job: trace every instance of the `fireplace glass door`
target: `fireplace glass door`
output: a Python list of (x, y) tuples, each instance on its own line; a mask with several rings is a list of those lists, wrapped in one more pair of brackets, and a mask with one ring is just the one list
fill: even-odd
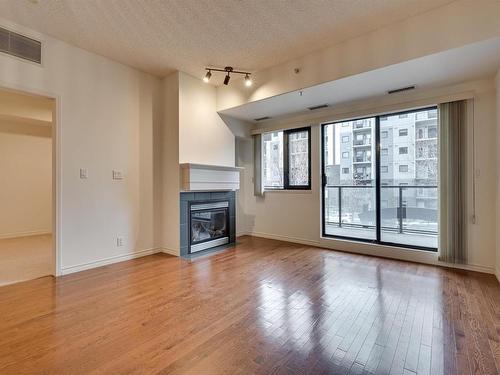
[(228, 222), (228, 208), (229, 204), (226, 200), (225, 202), (197, 203), (191, 205), (190, 210), (190, 253), (221, 245), (228, 243), (229, 239)]

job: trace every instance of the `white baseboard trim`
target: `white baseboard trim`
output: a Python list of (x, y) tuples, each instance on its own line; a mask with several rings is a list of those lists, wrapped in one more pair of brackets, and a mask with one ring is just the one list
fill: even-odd
[(14, 233), (0, 234), (0, 239), (8, 239), (13, 238), (24, 237), (40, 235), (46, 235), (51, 234), (51, 231), (44, 230), (40, 230), (38, 231), (34, 231), (18, 232)]
[(163, 247), (161, 248), (159, 248), (159, 252), (162, 252), (169, 255), (176, 256), (180, 256), (180, 254), (179, 250), (172, 249)]
[(253, 232), (246, 234), (248, 235), (263, 238), (277, 240), (286, 242), (290, 242), (298, 244), (301, 244), (309, 246), (321, 247), (321, 243), (318, 241), (316, 241), (294, 237), (284, 235), (280, 235), (272, 234), (261, 232)]
[[(351, 247), (356, 243), (349, 241), (351, 245), (349, 249), (343, 249), (340, 247), (333, 244), (330, 246), (323, 241), (317, 241), (289, 236), (272, 234), (259, 232), (246, 232), (240, 235), (245, 235), (276, 240), (317, 247), (324, 249), (329, 249), (337, 251), (341, 251), (358, 254), (388, 258), (398, 260), (407, 261), (431, 265), (460, 269), (491, 274), (495, 274), (500, 283), (499, 273), (495, 273), (495, 269), (492, 267), (474, 264), (461, 265), (441, 262), (437, 260), (437, 254), (428, 254), (428, 252), (416, 251), (413, 253), (407, 252), (404, 258), (375, 250), (371, 253), (365, 250), (357, 250)], [(374, 246), (378, 250), (384, 247), (379, 245), (365, 244), (360, 243), (359, 246)], [(397, 249), (406, 252), (407, 250)]]
[(99, 260), (80, 264), (64, 268), (61, 271), (61, 275), (65, 275), (86, 270), (103, 266), (111, 264), (129, 260), (141, 257), (154, 254), (159, 252), (162, 250), (159, 248), (151, 248), (138, 251), (106, 258)]

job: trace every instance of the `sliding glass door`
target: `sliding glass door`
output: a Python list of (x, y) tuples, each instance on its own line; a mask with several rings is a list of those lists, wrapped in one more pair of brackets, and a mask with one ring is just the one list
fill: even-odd
[(433, 107), (424, 109), (368, 118), (326, 124), (322, 125), (323, 175), (323, 235), (328, 236), (427, 249), (436, 249), (438, 236), (438, 130), (437, 109)]

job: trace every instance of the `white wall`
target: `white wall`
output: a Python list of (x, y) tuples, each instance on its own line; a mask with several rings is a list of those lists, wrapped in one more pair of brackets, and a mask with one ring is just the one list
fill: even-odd
[(180, 200), (179, 194), (180, 190), (179, 145), (179, 73), (176, 72), (163, 79), (162, 84), (163, 95), (162, 102), (163, 114), (160, 135), (161, 144), (159, 146), (161, 157), (158, 172), (159, 182), (158, 188), (161, 192), (161, 199), (159, 203), (161, 210), (161, 215), (159, 219), (159, 244), (163, 251), (175, 255), (179, 255), (180, 247), (180, 216), (179, 212)]
[(17, 123), (7, 123), (0, 121), (0, 238), (5, 238), (46, 233), (51, 233), (52, 221), (52, 150), (51, 129), (47, 127), (33, 126)]
[[(500, 35), (500, 23), (497, 18), (500, 13), (500, 2), (488, 0), (459, 0), (364, 34), (327, 48), (307, 55), (301, 58), (259, 71), (252, 74), (254, 83), (251, 88), (244, 87), (243, 80), (236, 80), (228, 86), (220, 86), (217, 90), (218, 99), (217, 106), (218, 110), (228, 109), (246, 103), (309, 87), (318, 84), (361, 73), (457, 47), (495, 37)], [(299, 75), (294, 73), (295, 67), (300, 69)]]
[[(157, 117), (153, 112), (159, 87), (159, 79), (146, 74), (4, 20), (0, 20), (1, 26), (23, 33), (43, 41), (43, 67), (1, 54), (0, 59), (0, 86), (56, 97), (58, 108), (56, 119), (57, 136), (56, 141), (60, 162), (58, 166), (59, 190), (59, 221), (61, 225), (59, 234), (60, 267), (65, 273), (140, 254), (155, 247), (153, 223), (154, 219), (153, 154), (152, 148), (153, 124)], [(112, 169), (121, 169), (124, 173), (124, 180), (112, 181)], [(88, 168), (89, 177), (86, 181), (79, 179), (79, 168)], [(125, 242), (124, 247), (116, 247), (116, 236), (124, 236)]]
[(500, 68), (496, 75), (496, 132), (497, 142), (496, 146), (497, 162), (497, 192), (497, 203), (496, 207), (497, 217), (496, 234), (497, 232), (496, 243), (496, 277), (500, 282)]
[[(269, 130), (289, 125), (304, 126), (312, 124), (312, 191), (285, 191), (266, 192), (263, 198), (253, 196), (253, 150), (251, 141), (238, 141), (238, 154), (237, 165), (245, 168), (242, 181), (243, 188), (238, 195), (238, 202), (240, 210), (238, 214), (238, 234), (244, 233), (349, 251), (433, 263), (437, 263), (437, 256), (428, 252), (403, 250), (384, 246), (372, 245), (335, 240), (324, 240), (320, 238), (321, 226), (320, 214), (321, 204), (319, 180), (320, 172), (320, 130), (319, 121), (304, 116), (297, 118), (290, 118), (268, 123)], [(496, 133), (495, 115), (495, 98), (494, 83), (492, 79), (454, 86), (446, 90), (436, 90), (426, 93), (430, 100), (436, 97), (436, 91), (453, 96), (453, 92), (463, 92), (469, 90), (475, 95), (475, 104), (474, 117), (476, 133), (476, 167), (481, 175), (477, 179), (477, 199), (476, 204), (477, 223), (469, 226), (469, 266), (473, 269), (489, 272), (494, 272), (496, 241), (495, 233), (496, 227), (496, 213), (491, 210), (491, 204), (496, 198), (496, 163), (494, 151), (497, 142), (492, 135)], [(389, 108), (398, 109), (397, 99), (386, 97), (380, 99), (376, 98), (355, 105), (359, 114), (366, 115), (367, 111), (373, 113), (382, 113)], [(426, 102), (421, 100), (426, 94), (421, 92), (414, 94), (414, 103), (421, 106)], [(412, 106), (411, 96), (405, 95), (403, 106)], [(330, 120), (340, 120), (341, 116), (332, 112)], [(336, 108), (337, 113), (346, 113), (348, 109)], [(324, 122), (329, 115), (322, 114)], [(472, 152), (467, 157), (472, 160)], [(469, 206), (471, 206), (471, 197), (469, 197)]]
[(235, 166), (234, 150), (235, 146), (235, 136), (216, 112), (216, 88), (184, 73), (179, 73), (179, 163), (195, 163), (228, 166)]

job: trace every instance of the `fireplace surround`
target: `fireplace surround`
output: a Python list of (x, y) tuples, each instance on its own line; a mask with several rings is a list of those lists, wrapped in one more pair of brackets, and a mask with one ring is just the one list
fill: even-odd
[(219, 191), (215, 192), (180, 192), (180, 256), (186, 256), (224, 245), (230, 244), (235, 242), (235, 191)]

